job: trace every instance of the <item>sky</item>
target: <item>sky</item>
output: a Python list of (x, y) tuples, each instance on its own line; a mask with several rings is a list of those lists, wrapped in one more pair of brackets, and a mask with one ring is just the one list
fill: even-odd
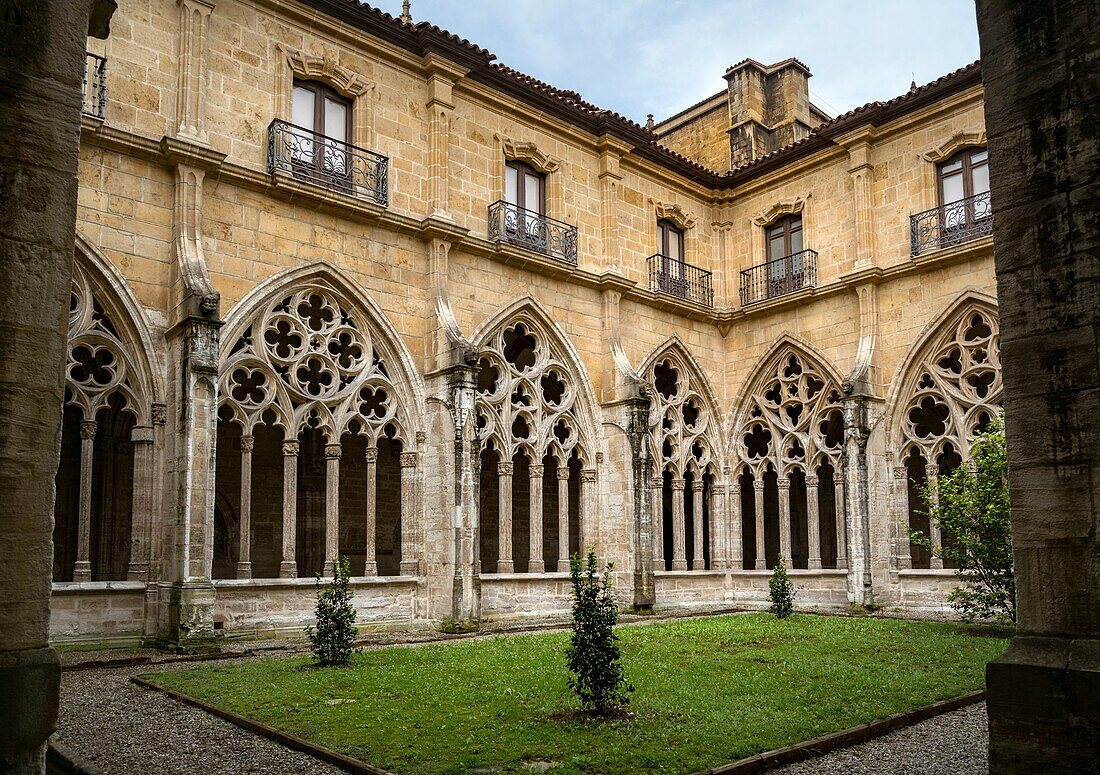
[[(753, 0), (410, 0), (413, 21), (428, 21), (495, 53), (498, 61), (563, 89), (576, 90), (589, 101), (643, 123), (650, 112), (659, 121), (725, 88), (724, 70), (747, 56), (767, 64), (793, 56), (805, 63), (814, 75), (810, 81), (811, 100), (832, 116), (874, 100), (886, 100), (908, 91), (912, 79), (922, 85), (979, 58), (974, 0), (861, 0), (773, 1)], [(393, 16), (401, 12), (401, 0), (367, 0)]]

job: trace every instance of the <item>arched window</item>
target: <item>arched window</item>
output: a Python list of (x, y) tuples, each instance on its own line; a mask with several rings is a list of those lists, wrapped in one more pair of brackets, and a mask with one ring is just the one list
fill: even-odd
[(988, 152), (986, 148), (971, 147), (962, 150), (937, 166), (937, 175), (939, 203), (941, 207), (966, 198), (988, 193), (990, 189), (989, 183)]

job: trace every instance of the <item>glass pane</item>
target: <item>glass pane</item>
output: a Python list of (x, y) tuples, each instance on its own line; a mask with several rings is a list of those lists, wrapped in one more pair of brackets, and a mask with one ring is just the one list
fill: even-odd
[(961, 159), (958, 160), (948, 163), (941, 167), (941, 172), (945, 174), (961, 171), (963, 163)]
[(989, 192), (989, 171), (987, 162), (972, 168), (972, 190), (974, 195), (983, 194)]
[(790, 240), (791, 244), (791, 254), (797, 253), (803, 250), (803, 233), (801, 228), (799, 227), (797, 231), (792, 231)]
[(670, 228), (668, 231), (668, 256), (677, 261), (683, 260), (682, 249), (682, 233)]
[(324, 108), (325, 112), (324, 119), (324, 134), (330, 138), (342, 142), (347, 142), (347, 105), (326, 98)]
[(941, 185), (942, 203), (946, 204), (957, 201), (963, 198), (963, 178), (960, 170), (960, 172), (942, 178)]
[(505, 201), (514, 205), (518, 204), (518, 169), (507, 165), (505, 179)]
[(768, 243), (768, 260), (772, 261), (785, 257), (785, 241), (782, 233), (771, 237)]
[[(296, 86), (293, 88), (292, 123), (306, 130), (312, 130), (314, 126), (314, 120), (315, 94), (311, 90)], [(309, 164), (313, 162), (313, 142), (311, 132), (294, 131), (288, 141), (288, 150), (292, 161)]]
[(971, 155), (971, 165), (988, 160), (988, 151), (985, 149), (981, 149), (983, 150), (973, 151)]
[(524, 207), (529, 210), (542, 213), (541, 200), (541, 179), (537, 176), (526, 172), (524, 183)]

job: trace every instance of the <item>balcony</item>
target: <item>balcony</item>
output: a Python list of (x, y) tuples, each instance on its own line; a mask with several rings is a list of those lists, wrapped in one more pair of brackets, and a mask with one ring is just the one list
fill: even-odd
[(107, 95), (106, 82), (106, 58), (86, 51), (86, 59), (83, 77), (83, 90), (82, 113), (102, 120), (105, 115), (105, 108)]
[(488, 236), (491, 241), (504, 242), (546, 254), (576, 267), (578, 238), (577, 227), (503, 201), (496, 201), (488, 207)]
[(648, 257), (648, 269), (650, 289), (655, 292), (670, 295), (708, 307), (713, 307), (712, 273), (690, 264), (661, 254), (656, 254)]
[(992, 234), (993, 219), (990, 193), (987, 192), (956, 201), (910, 217), (911, 225), (911, 255), (916, 256), (926, 252), (962, 244)]
[(371, 201), (383, 206), (388, 205), (388, 158), (368, 150), (317, 133), (281, 120), (273, 120), (269, 127), (268, 173), (272, 175), (282, 172), (299, 181), (350, 196)]
[(815, 286), (816, 280), (817, 251), (807, 249), (782, 258), (777, 259), (741, 271), (740, 301), (743, 307)]

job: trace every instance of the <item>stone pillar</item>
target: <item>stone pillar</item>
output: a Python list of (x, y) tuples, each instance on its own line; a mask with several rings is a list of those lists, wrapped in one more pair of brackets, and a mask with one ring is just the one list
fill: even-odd
[(243, 435), (240, 440), (241, 450), (241, 479), (240, 502), (239, 531), (239, 559), (237, 567), (237, 579), (250, 579), (252, 575), (250, 556), (251, 532), (250, 524), (252, 484), (252, 458), (255, 442), (254, 435)]
[(764, 510), (764, 483), (760, 477), (755, 477), (754, 481), (755, 513), (755, 541), (756, 547), (755, 570), (767, 570), (765, 553)]
[(340, 443), (327, 443), (324, 448), (326, 465), (325, 528), (325, 556), (323, 566), (327, 574), (335, 576), (339, 553), (339, 494), (340, 462), (342, 454), (342, 447)]
[(806, 475), (806, 484), (807, 527), (808, 543), (808, 554), (807, 569), (812, 570), (817, 570), (822, 568), (820, 540), (820, 519), (818, 494), (819, 478), (815, 475)]
[[(634, 563), (634, 609), (650, 611), (655, 603), (655, 585), (654, 570), (663, 568), (663, 562), (658, 560), (662, 552), (661, 521), (659, 500), (655, 507), (651, 491), (652, 475), (655, 465), (650, 458), (650, 437), (648, 423), (650, 403), (648, 389), (644, 385), (630, 384), (621, 388), (626, 397), (622, 402), (623, 412), (622, 418), (630, 445), (631, 463), (630, 499), (633, 507)], [(618, 320), (617, 313), (609, 323), (616, 333), (613, 342), (618, 343)]]
[(653, 561), (657, 569), (665, 570), (665, 563), (663, 539), (663, 487), (664, 481), (662, 476), (655, 476), (650, 481), (650, 495), (652, 504), (653, 526)]
[(847, 569), (848, 565), (847, 554), (847, 532), (845, 520), (846, 516), (844, 492), (844, 474), (839, 468), (834, 468), (833, 478), (834, 486), (835, 514), (837, 550), (837, 569)]
[(297, 475), (299, 444), (297, 439), (283, 440), (282, 447), (284, 462), (283, 495), (282, 546), (282, 556), (280, 566), (280, 578), (297, 578), (296, 553), (296, 518), (297, 496)]
[(432, 209), (431, 217), (447, 221), (453, 220), (449, 210), (449, 151), (451, 143), (450, 122), (455, 107), (452, 94), (454, 85), (468, 70), (434, 53), (429, 53), (424, 59), (424, 69), (428, 83), (428, 98), (426, 105), (428, 112), (428, 144), (429, 174), (428, 181), (429, 199)]
[(593, 545), (593, 538), (589, 532), (592, 528), (591, 517), (592, 512), (591, 501), (597, 494), (597, 469), (583, 469), (581, 472), (579, 492), (579, 542), (580, 551), (583, 555), (588, 547)]
[(730, 522), (729, 526), (728, 568), (735, 570), (742, 570), (744, 563), (742, 523), (743, 516), (742, 509), (740, 477), (735, 477), (733, 481), (729, 486)]
[(559, 556), (557, 566), (558, 572), (569, 572), (569, 480), (570, 470), (568, 466), (561, 466), (557, 468), (558, 490), (558, 538)]
[[(441, 311), (449, 310), (444, 293), (445, 276), (438, 276), (439, 296), (436, 300), (437, 315), (444, 335), (435, 337), (446, 369), (444, 376), (448, 399), (446, 404), (453, 422), (453, 457), (454, 473), (453, 518), (451, 525), (453, 532), (453, 574), (451, 582), (451, 616), (455, 623), (476, 624), (480, 610), (480, 444), (477, 439), (475, 406), (478, 354), (475, 349), (466, 347), (446, 331), (457, 330), (457, 324), (452, 328), (441, 323), (447, 319)], [(433, 274), (445, 264), (446, 252), (436, 249)]]
[(177, 0), (179, 8), (179, 50), (177, 80), (177, 137), (205, 144), (208, 136), (205, 129), (205, 59), (204, 54), (207, 23), (214, 6), (213, 0)]
[(41, 0), (31, 3), (0, 3), (0, 84), (0, 171), (0, 293), (5, 301), (0, 307), (0, 451), (0, 590), (4, 590), (0, 619), (0, 771), (20, 775), (44, 772), (45, 743), (56, 724), (60, 673), (58, 656), (48, 644), (53, 553), (52, 536), (55, 479), (60, 443), (68, 311), (76, 216), (82, 82), (87, 36), (106, 38), (114, 3), (88, 0)]
[(530, 557), (528, 571), (532, 573), (543, 573), (545, 569), (543, 538), (543, 493), (544, 465), (540, 463), (534, 463), (529, 466), (530, 478)]
[(1097, 57), (1100, 22), (1095, 0), (1037, 0), (1027, 3), (1004, 0), (977, 0), (991, 176), (1013, 543), (1018, 608), (1016, 634), (1009, 648), (987, 668), (991, 773), (1097, 773), (1100, 756), (1100, 417), (1100, 312), (1097, 268), (1100, 206), (1096, 191), (1100, 162), (1097, 127), (1100, 122), (1100, 61)]
[[(930, 564), (930, 569), (943, 569), (943, 559), (936, 554), (942, 548), (942, 540), (941, 529), (934, 519), (930, 519), (929, 531), (932, 553)], [(937, 464), (931, 463), (926, 466), (926, 482), (929, 493), (929, 507), (931, 511), (938, 505), (938, 482), (939, 470)]]
[(147, 581), (149, 577), (149, 568), (151, 549), (151, 536), (155, 468), (154, 455), (154, 431), (151, 425), (133, 426), (131, 437), (134, 453), (132, 497), (131, 554), (126, 579), (134, 581)]
[(909, 531), (908, 471), (905, 466), (896, 466), (892, 469), (894, 490), (895, 521), (898, 532), (897, 542), (895, 550), (896, 561), (898, 569), (912, 569), (912, 561), (908, 531)]
[(870, 401), (867, 395), (851, 392), (843, 401), (845, 434), (844, 453), (844, 467), (846, 496), (844, 503), (848, 509), (845, 518), (847, 540), (846, 545), (849, 568), (847, 582), (849, 602), (864, 607), (873, 603), (872, 590), (873, 578), (871, 570), (869, 497), (868, 486), (867, 446), (870, 436), (871, 420)]
[(694, 479), (692, 483), (693, 505), (693, 557), (691, 565), (691, 570), (705, 570), (706, 564), (704, 544), (703, 506), (704, 484), (700, 479)]
[(378, 448), (369, 446), (365, 451), (365, 464), (366, 474), (365, 523), (366, 541), (365, 545), (366, 559), (363, 574), (367, 576), (377, 576), (376, 542), (377, 522), (376, 518), (377, 500), (377, 470)]
[(709, 501), (709, 529), (711, 553), (711, 569), (722, 570), (728, 568), (728, 506), (726, 496), (727, 488), (726, 484), (719, 484), (712, 480)]
[(514, 469), (514, 462), (501, 460), (498, 464), (498, 544), (499, 548), (497, 573), (514, 573), (514, 564), (512, 554), (512, 479)]
[(419, 452), (403, 452), (400, 456), (401, 478), (401, 510), (400, 529), (401, 547), (400, 574), (407, 576), (420, 576), (419, 553), (416, 538), (418, 497), (417, 492), (417, 476)]
[(77, 541), (77, 550), (73, 576), (74, 583), (91, 581), (90, 547), (91, 511), (94, 461), (94, 444), (97, 431), (97, 423), (93, 420), (83, 420), (80, 425), (81, 449)]
[(673, 557), (671, 567), (672, 571), (680, 571), (687, 570), (685, 535), (686, 522), (684, 497), (685, 485), (685, 479), (673, 477), (671, 481), (672, 499)]
[(793, 568), (793, 563), (791, 555), (791, 526), (790, 503), (790, 479), (781, 475), (777, 480), (779, 508), (779, 534), (780, 544), (779, 553), (787, 568)]

